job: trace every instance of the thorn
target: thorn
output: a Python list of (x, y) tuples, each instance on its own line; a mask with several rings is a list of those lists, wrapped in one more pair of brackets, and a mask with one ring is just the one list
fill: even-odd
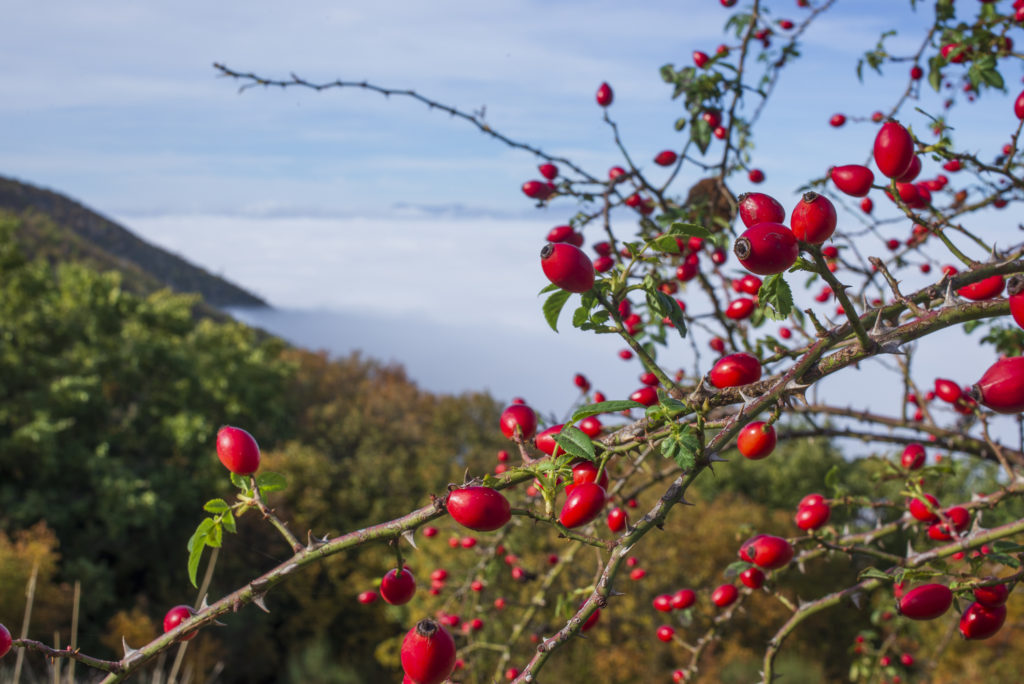
[(694, 503), (687, 500), (683, 498), (678, 501), (678, 504), (682, 505), (691, 506), (695, 505)]
[(228, 625), (225, 623), (223, 623), (218, 620), (213, 620), (211, 624), (221, 627), (225, 627)]
[(124, 657), (125, 660), (131, 660), (139, 654), (139, 651), (130, 647), (127, 643), (125, 638), (123, 635), (122, 640), (122, 644), (125, 656)]
[(329, 539), (329, 535), (325, 535), (321, 538), (314, 536), (311, 530), (307, 532), (307, 537), (308, 541), (306, 546), (307, 550), (312, 550), (321, 546), (327, 543)]
[(205, 593), (200, 604), (199, 610), (202, 611), (208, 608), (209, 606), (207, 599), (207, 595)]
[(882, 333), (885, 326), (883, 322), (882, 311), (881, 307), (878, 311), (876, 320), (873, 326), (869, 332), (868, 331), (869, 336), (876, 336)]
[(900, 349), (905, 342), (897, 339), (880, 344), (879, 349), (880, 353), (885, 353), (897, 355), (908, 355), (908, 351)]
[(953, 297), (952, 280), (950, 279), (947, 284), (946, 292), (944, 298), (943, 305), (947, 307), (954, 306), (956, 302)]
[(708, 458), (709, 463), (722, 462), (728, 462), (728, 459), (722, 458), (724, 457), (719, 456), (717, 452), (711, 454)]
[(401, 534), (402, 538), (406, 540), (414, 549), (418, 550), (414, 537), (414, 534), (412, 530), (406, 530)]
[(915, 552), (912, 546), (912, 544), (910, 540), (908, 540), (907, 545), (907, 549), (906, 554), (908, 558), (914, 556)]
[(798, 569), (801, 574), (806, 574), (806, 571), (804, 563), (801, 559), (797, 564)]
[(265, 605), (264, 595), (261, 594), (253, 597), (253, 603), (258, 607), (265, 612), (269, 614), (270, 613), (269, 609)]
[(851, 601), (858, 610), (861, 610), (863, 605), (863, 596), (858, 592), (854, 592), (850, 597)]
[(740, 413), (747, 409), (756, 399), (756, 397), (749, 397), (745, 394), (741, 387), (738, 391), (740, 396), (743, 400), (743, 404), (740, 409)]

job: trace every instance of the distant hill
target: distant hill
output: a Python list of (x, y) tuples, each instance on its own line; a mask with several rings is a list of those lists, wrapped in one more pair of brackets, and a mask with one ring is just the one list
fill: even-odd
[(264, 300), (213, 274), (139, 238), (130, 231), (66, 196), (0, 175), (0, 212), (8, 212), (21, 220), (18, 238), (29, 257), (44, 257), (53, 262), (70, 260), (83, 262), (99, 270), (118, 270), (124, 274), (124, 288), (142, 294), (166, 287), (181, 293), (199, 293), (207, 304), (220, 308), (236, 306), (263, 307), (268, 306)]

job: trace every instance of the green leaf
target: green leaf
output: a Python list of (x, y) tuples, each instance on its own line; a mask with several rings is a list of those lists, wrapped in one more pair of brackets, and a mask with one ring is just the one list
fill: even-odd
[(838, 490), (838, 486), (840, 474), (838, 464), (832, 466), (825, 476), (825, 487), (834, 492)]
[(681, 401), (668, 396), (660, 397), (660, 403), (666, 410), (669, 414), (688, 413), (692, 410), (689, 405)]
[(712, 135), (712, 130), (708, 123), (702, 119), (697, 119), (691, 127), (690, 132), (690, 138), (698, 147), (702, 153), (706, 152), (710, 144)]
[(205, 544), (218, 549), (222, 543), (223, 529), (221, 524), (215, 521), (213, 525), (207, 533), (205, 539)]
[(237, 533), (235, 517), (231, 511), (228, 511), (221, 516), (221, 523), (226, 531), (233, 534)]
[(242, 476), (231, 472), (230, 479), (233, 485), (244, 492), (250, 492), (250, 484), (248, 478)]
[(555, 440), (568, 454), (591, 461), (596, 461), (596, 455), (593, 444), (588, 436), (578, 428), (568, 425), (561, 429), (559, 433), (553, 436)]
[(551, 292), (556, 291), (561, 289), (555, 284), (550, 282), (550, 284), (541, 289), (538, 293), (538, 296)]
[(648, 307), (653, 314), (660, 319), (668, 317), (681, 337), (685, 338), (687, 330), (680, 306), (672, 297), (659, 290), (655, 290), (646, 292)]
[(858, 580), (873, 578), (888, 581), (892, 581), (894, 577), (875, 567), (868, 567), (859, 573)]
[(572, 322), (573, 327), (579, 328), (589, 321), (589, 309), (584, 306), (579, 306), (574, 312)]
[(929, 66), (928, 83), (937, 93), (941, 90), (942, 78), (942, 68), (944, 64), (944, 59), (940, 56), (937, 55), (929, 60)]
[(769, 275), (763, 282), (758, 292), (758, 300), (763, 309), (766, 316), (774, 320), (785, 320), (793, 309), (793, 298), (791, 290), (781, 274)]
[(575, 411), (572, 416), (570, 422), (574, 423), (584, 418), (606, 413), (612, 413), (635, 408), (643, 408), (644, 405), (631, 400), (611, 400), (587, 405), (580, 408)]
[(197, 587), (197, 580), (196, 580), (198, 565), (205, 547), (205, 539), (193, 545), (190, 551), (188, 562), (188, 573), (190, 581), (194, 587)]
[(817, 269), (814, 264), (803, 257), (798, 257), (794, 264), (790, 267), (789, 272), (792, 273), (799, 271), (807, 271), (817, 275)]
[(677, 132), (681, 131), (685, 128), (687, 121), (685, 117), (680, 117), (675, 121), (674, 127)]
[(562, 309), (572, 293), (564, 290), (558, 290), (549, 296), (543, 304), (543, 312), (546, 320), (552, 329), (557, 333), (557, 322)]
[(286, 478), (281, 474), (273, 472), (264, 472), (257, 476), (257, 486), (262, 494), (269, 492), (277, 491), (285, 489), (287, 485)]
[(982, 81), (983, 81), (990, 86), (1002, 90), (1005, 86), (1003, 78), (998, 70), (993, 68), (989, 69), (981, 69), (979, 74)]
[(661, 444), (662, 455), (666, 458), (672, 458), (680, 469), (689, 470), (694, 466), (697, 452), (700, 447), (696, 432), (688, 425), (684, 430), (669, 436)]
[(210, 518), (206, 518), (201, 521), (192, 537), (188, 541), (187, 548), (189, 552), (188, 567), (188, 572), (191, 583), (196, 587), (196, 575), (200, 558), (207, 543), (209, 533), (216, 525), (214, 520)]
[(208, 501), (204, 506), (204, 510), (208, 512), (216, 514), (219, 513), (223, 513), (230, 510), (230, 506), (222, 499), (219, 498)]
[(204, 518), (198, 526), (196, 530), (190, 538), (187, 544), (187, 548), (189, 551), (193, 551), (195, 545), (205, 539), (209, 531), (215, 524), (214, 520), (210, 518)]
[(674, 236), (666, 234), (653, 239), (648, 243), (657, 251), (675, 254), (680, 253), (680, 247)]
[(668, 235), (683, 235), (691, 237), (699, 237), (705, 239), (711, 239), (714, 235), (701, 225), (682, 222), (673, 222), (669, 228)]

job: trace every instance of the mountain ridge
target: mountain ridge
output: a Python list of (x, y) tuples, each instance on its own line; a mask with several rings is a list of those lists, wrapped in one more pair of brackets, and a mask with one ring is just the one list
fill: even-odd
[(0, 212), (7, 212), (21, 219), (22, 227), (17, 237), (30, 257), (42, 256), (52, 261), (68, 260), (81, 261), (102, 270), (117, 270), (123, 272), (128, 288), (143, 294), (167, 287), (177, 292), (200, 294), (206, 304), (220, 309), (230, 307), (270, 307), (266, 301), (242, 288), (170, 252), (145, 241), (130, 230), (66, 195), (9, 177), (0, 175)]

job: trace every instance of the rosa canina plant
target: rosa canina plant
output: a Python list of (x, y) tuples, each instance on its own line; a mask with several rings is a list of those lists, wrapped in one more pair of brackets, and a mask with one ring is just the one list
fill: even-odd
[[(327, 537), (298, 538), (268, 504), (266, 495), (285, 486), (283, 478), (259, 471), (254, 440), (243, 458), (221, 456), (240, 492), (235, 500), (213, 499), (189, 546), (188, 571), (194, 583), (205, 546), (218, 547), (241, 513), (255, 509), (283, 536), (292, 554), (278, 566), (199, 609), (151, 643), (128, 649), (121, 660), (104, 660), (18, 638), (12, 645), (79, 661), (122, 681), (158, 654), (252, 602), (266, 610), (268, 593), (303, 567), (340, 553), (386, 544), (396, 561), (369, 574), (378, 577), (405, 569), (431, 584), (406, 586), (390, 664), (410, 681), (542, 681), (583, 631), (593, 645), (587, 658), (619, 668), (595, 673), (604, 681), (636, 681), (656, 668), (675, 681), (717, 681), (730, 640), (741, 639), (755, 613), (772, 617), (767, 637), (758, 641), (758, 682), (787, 676), (786, 645), (818, 630), (821, 617), (863, 625), (839, 664), (851, 681), (924, 681), (943, 668), (957, 630), (971, 649), (1010, 637), (1022, 557), (1024, 444), (1001, 437), (1020, 428), (1024, 397), (1024, 339), (1014, 298), (1024, 296), (1024, 244), (992, 228), (998, 213), (1024, 200), (1024, 174), (1018, 147), (1024, 114), (1005, 76), (1019, 66), (1013, 43), (1024, 15), (1012, 3), (939, 0), (925, 8), (933, 20), (911, 51), (893, 52), (886, 32), (855, 66), (866, 81), (877, 73), (904, 85), (901, 95), (875, 112), (845, 113), (821, 134), (856, 138), (860, 159), (831, 159), (826, 146), (794, 198), (774, 197), (753, 187), (765, 179), (753, 147), (759, 117), (817, 24), (840, 0), (708, 3), (722, 6), (725, 42), (660, 70), (681, 112), (660, 153), (631, 154), (622, 141), (612, 84), (598, 83), (596, 109), (621, 155), (606, 173), (506, 136), (474, 115), (422, 95), (361, 82), (274, 79), (215, 65), (219, 73), (252, 87), (356, 88), (416, 99), (539, 159), (542, 179), (526, 179), (521, 190), (540, 206), (569, 215), (567, 226), (538, 231), (544, 318), (554, 330), (570, 301), (574, 328), (622, 338), (625, 361), (639, 364), (637, 400), (603, 395), (589, 379), (568, 369), (580, 398), (561, 418), (539, 416), (522, 400), (513, 401), (494, 428), (510, 440), (491, 473), (468, 472), (464, 482), (438, 484), (430, 503), (389, 521)], [(782, 519), (733, 520), (728, 506), (701, 494), (714, 476), (747, 471), (790, 496)], [(869, 444), (872, 453), (856, 463), (838, 462), (803, 492), (772, 478), (809, 439), (850, 438)], [(813, 388), (830, 375), (853, 376), (859, 365), (876, 359), (891, 372), (891, 382), (872, 391), (902, 401), (887, 413), (886, 400), (862, 409), (820, 400)], [(931, 378), (913, 365), (916, 352), (957, 326), (980, 342), (946, 354), (984, 357), (987, 372), (958, 378), (955, 360)], [(643, 558), (666, 557), (673, 542), (707, 521), (721, 533), (712, 571), (647, 565)], [(984, 151), (958, 144), (954, 123), (961, 108), (992, 108), (1003, 123), (1004, 147)], [(653, 665), (615, 661), (615, 644), (599, 638), (646, 611), (649, 630), (628, 635), (659, 654)], [(354, 588), (372, 609), (387, 609), (368, 585)], [(927, 626), (942, 625), (947, 637), (923, 647)], [(799, 580), (828, 567), (823, 586)]]

